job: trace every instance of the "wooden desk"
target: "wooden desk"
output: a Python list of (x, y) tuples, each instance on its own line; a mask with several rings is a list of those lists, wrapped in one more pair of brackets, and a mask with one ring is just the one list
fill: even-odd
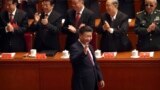
[[(72, 69), (71, 71), (71, 65), (68, 59), (60, 59), (61, 53), (57, 53), (54, 57), (50, 57), (45, 60), (39, 60), (31, 58), (27, 58), (21, 57), (25, 54), (23, 53), (17, 53), (15, 58), (10, 60), (4, 60), (0, 59), (0, 89), (3, 90), (71, 90), (70, 85)], [(106, 87), (99, 90), (160, 90), (159, 84), (160, 82), (160, 52), (155, 52), (155, 57), (153, 58), (142, 58), (134, 59), (130, 58), (131, 53), (129, 52), (126, 52), (122, 53), (118, 53), (116, 58), (109, 58), (111, 59), (104, 58), (98, 59), (98, 62), (100, 66), (106, 83)]]

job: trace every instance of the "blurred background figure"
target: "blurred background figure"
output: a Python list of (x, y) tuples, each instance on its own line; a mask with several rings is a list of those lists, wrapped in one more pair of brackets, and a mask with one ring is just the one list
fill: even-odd
[(138, 36), (137, 49), (141, 51), (153, 51), (160, 50), (160, 11), (156, 9), (157, 5), (157, 0), (145, 0), (145, 6), (144, 4), (145, 9), (142, 11), (137, 13), (136, 17), (135, 28), (134, 30), (135, 32)]
[(131, 50), (131, 44), (129, 40), (127, 35), (128, 27), (128, 16), (120, 11), (118, 9), (118, 0), (107, 0), (106, 3), (106, 13), (105, 13), (102, 15), (100, 24), (97, 30), (98, 33), (102, 35), (101, 39), (100, 48), (102, 52), (125, 51)]
[[(145, 0), (142, 0), (142, 3), (141, 7), (142, 5), (141, 10), (143, 10), (145, 9)], [(157, 0), (157, 7), (155, 8), (160, 9), (160, 0)]]
[(54, 10), (54, 1), (52, 0), (43, 0), (42, 3), (42, 10), (44, 10), (40, 13), (35, 13), (34, 18), (34, 22), (31, 24), (30, 29), (32, 32), (36, 32), (36, 34), (34, 44), (34, 48), (37, 49), (38, 52), (45, 52), (49, 57), (49, 55), (53, 56), (53, 54), (59, 50), (59, 41), (58, 37), (60, 29), (61, 21), (61, 15), (57, 12)]
[(2, 52), (22, 52), (26, 51), (25, 41), (24, 36), (24, 34), (28, 26), (28, 21), (27, 14), (23, 11), (19, 9), (17, 9), (17, 0), (7, 0), (5, 4), (5, 10), (0, 13), (0, 42), (2, 42), (4, 43), (1, 43), (1, 47), (0, 47)]
[(64, 21), (62, 32), (66, 34), (67, 34), (66, 43), (65, 49), (69, 49), (69, 48), (73, 43), (77, 41), (78, 37), (79, 28), (81, 28), (83, 26), (87, 25), (93, 27), (94, 27), (94, 23), (95, 19), (94, 18), (94, 14), (91, 10), (87, 9), (84, 5), (84, 0), (71, 0), (72, 9), (68, 10), (67, 14), (65, 18), (65, 23)]

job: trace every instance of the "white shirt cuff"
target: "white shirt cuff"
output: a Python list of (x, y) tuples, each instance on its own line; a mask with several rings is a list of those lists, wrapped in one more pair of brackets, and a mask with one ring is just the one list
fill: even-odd
[(5, 28), (6, 33), (10, 32), (7, 30), (7, 25)]
[(112, 34), (114, 31), (114, 29), (113, 28), (109, 28), (109, 32)]

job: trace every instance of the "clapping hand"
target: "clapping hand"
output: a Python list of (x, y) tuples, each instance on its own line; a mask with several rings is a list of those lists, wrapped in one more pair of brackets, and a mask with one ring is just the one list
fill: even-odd
[(45, 18), (41, 20), (41, 22), (43, 25), (47, 25), (48, 24), (48, 20), (49, 19)]
[(14, 32), (14, 28), (11, 23), (8, 23), (6, 27), (6, 30), (9, 32)]
[(150, 25), (149, 26), (147, 29), (148, 32), (154, 31), (156, 27), (156, 23), (153, 23)]
[(99, 83), (99, 85), (101, 88), (105, 87), (105, 83), (102, 79)]
[(72, 25), (68, 25), (68, 29), (73, 33), (76, 33), (76, 28)]
[(40, 20), (41, 13), (40, 15), (38, 12), (36, 14), (35, 12), (34, 19), (36, 23)]
[(110, 27), (109, 23), (106, 21), (105, 20), (103, 27), (103, 29), (108, 31)]

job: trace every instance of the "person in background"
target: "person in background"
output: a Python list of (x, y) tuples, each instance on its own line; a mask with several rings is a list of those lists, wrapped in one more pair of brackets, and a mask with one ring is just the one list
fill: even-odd
[[(142, 0), (141, 6), (141, 10), (144, 10), (145, 8), (145, 0)], [(157, 5), (156, 9), (160, 9), (160, 0), (157, 0)]]
[(137, 13), (136, 17), (135, 28), (134, 30), (135, 32), (138, 36), (137, 49), (141, 51), (153, 51), (160, 50), (160, 11), (156, 9), (157, 5), (157, 0), (145, 0), (145, 9), (142, 11)]
[(107, 0), (106, 3), (106, 13), (103, 14), (101, 18), (101, 21), (98, 27), (97, 32), (102, 35), (100, 46), (101, 51), (104, 52), (121, 51), (127, 51), (131, 50), (132, 46), (131, 48), (131, 43), (128, 38), (127, 34), (128, 26), (128, 16), (120, 11), (118, 9), (118, 0)]
[(24, 34), (28, 26), (28, 21), (27, 14), (23, 11), (19, 9), (18, 10), (16, 6), (17, 4), (17, 0), (7, 0), (5, 4), (5, 10), (0, 13), (0, 37), (1, 47), (0, 47), (2, 52), (22, 52), (26, 51), (26, 47), (25, 43)]
[(52, 0), (43, 0), (42, 2), (42, 6), (43, 12), (39, 13), (35, 13), (34, 18), (34, 22), (31, 24), (30, 29), (32, 32), (36, 32), (36, 34), (34, 44), (34, 48), (37, 49), (38, 52), (44, 52), (48, 55), (53, 55), (55, 51), (58, 51), (59, 49), (59, 41), (58, 37), (60, 29), (61, 23), (61, 15), (57, 12), (54, 10), (54, 1)]
[(89, 44), (92, 39), (92, 37), (93, 29), (91, 27), (87, 26), (82, 26), (79, 31), (79, 39), (73, 44), (72, 45), (69, 50), (70, 54), (70, 58), (72, 65), (73, 72), (72, 77), (72, 90), (98, 90), (98, 85), (103, 88), (105, 85), (105, 83), (102, 77), (102, 72), (101, 74), (100, 68), (97, 62), (96, 61), (95, 54), (94, 56), (94, 51), (90, 44)]
[(73, 9), (70, 9), (67, 13), (66, 17), (65, 18), (65, 23), (64, 21), (62, 32), (66, 34), (67, 34), (66, 42), (65, 46), (66, 44), (65, 49), (67, 49), (68, 50), (71, 45), (75, 42), (77, 41), (78, 37), (78, 32), (80, 27), (87, 25), (93, 27), (94, 27), (94, 13), (88, 9), (84, 6), (84, 0), (71, 0), (71, 2)]

